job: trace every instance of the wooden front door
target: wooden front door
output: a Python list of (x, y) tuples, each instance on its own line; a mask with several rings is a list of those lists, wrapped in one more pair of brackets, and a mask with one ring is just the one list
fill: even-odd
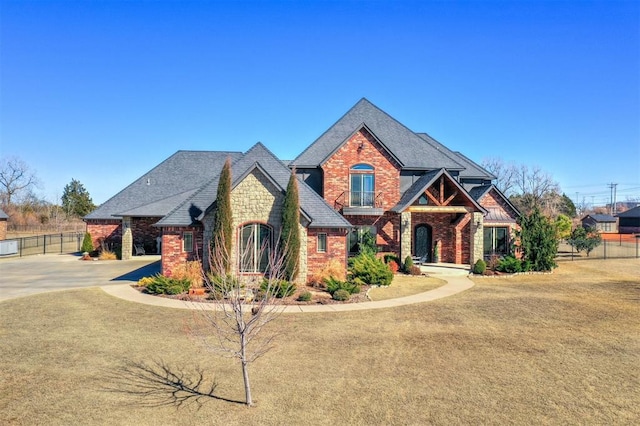
[(420, 224), (415, 227), (414, 232), (414, 256), (421, 258), (425, 257), (425, 261), (432, 261), (432, 254), (431, 256), (432, 248), (432, 230), (430, 225), (424, 224)]

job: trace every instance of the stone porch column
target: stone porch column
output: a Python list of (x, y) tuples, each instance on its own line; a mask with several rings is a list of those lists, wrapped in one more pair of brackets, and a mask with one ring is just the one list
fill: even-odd
[(484, 254), (484, 250), (483, 243), (484, 245), (483, 232), (483, 219), (484, 217), (482, 213), (475, 212), (472, 217), (470, 237), (471, 239), (470, 244), (470, 248), (471, 266), (475, 265), (478, 259), (483, 259)]
[(122, 237), (121, 260), (128, 260), (132, 258), (133, 239), (132, 235), (131, 224), (131, 217), (123, 217), (122, 222), (122, 226), (123, 230), (122, 233)]
[(400, 261), (403, 262), (407, 256), (411, 256), (411, 230), (412, 226), (411, 219), (411, 212), (402, 212), (400, 219)]

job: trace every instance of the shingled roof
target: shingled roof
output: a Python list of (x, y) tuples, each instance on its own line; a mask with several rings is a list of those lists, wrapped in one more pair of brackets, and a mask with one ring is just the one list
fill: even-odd
[(360, 101), (295, 159), (289, 165), (301, 168), (317, 167), (322, 164), (357, 131), (364, 127), (368, 130), (399, 163), (402, 168), (407, 169), (427, 170), (445, 168), (449, 171), (466, 169), (463, 165), (432, 145), (364, 98)]
[(9, 217), (1, 208), (0, 211), (0, 220), (7, 220)]
[(205, 151), (179, 151), (139, 178), (85, 217), (85, 219), (112, 219), (123, 216), (152, 216), (160, 217), (165, 215), (190, 196), (205, 183), (211, 179), (219, 173), (226, 158), (237, 159), (243, 154), (239, 152)]
[(453, 151), (426, 133), (417, 133), (417, 135), (433, 146), (437, 150), (442, 152), (456, 162), (465, 167), (459, 173), (460, 176), (468, 178), (479, 178), (489, 180), (497, 179), (495, 178), (497, 177), (490, 173), (481, 166), (468, 158), (458, 151)]
[[(495, 185), (491, 184), (489, 185), (483, 185), (474, 187), (468, 191), (471, 197), (475, 199), (479, 204), (488, 193), (493, 191), (495, 195), (503, 201), (513, 212), (518, 217), (522, 215), (517, 208), (510, 201)], [(500, 209), (489, 207), (485, 216), (485, 222), (516, 222), (515, 218), (507, 215)]]
[[(262, 144), (258, 143), (232, 163), (231, 171), (232, 177), (232, 187), (234, 187), (244, 179), (248, 174), (257, 169), (268, 177), (281, 191), (285, 191), (292, 171)], [(188, 226), (202, 219), (205, 214), (213, 208), (217, 193), (219, 177), (222, 167), (220, 167), (217, 175), (206, 183), (198, 190), (157, 223), (157, 226)], [(301, 180), (299, 180), (299, 199), (302, 212), (310, 221), (309, 228), (352, 228), (351, 224), (325, 202), (320, 196)]]

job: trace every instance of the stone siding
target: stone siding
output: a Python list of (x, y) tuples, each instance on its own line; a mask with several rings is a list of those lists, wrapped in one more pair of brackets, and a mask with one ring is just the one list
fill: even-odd
[[(256, 169), (250, 173), (231, 191), (231, 205), (233, 217), (234, 242), (231, 255), (233, 272), (237, 273), (238, 258), (239, 254), (237, 249), (240, 238), (241, 227), (249, 223), (260, 223), (269, 225), (272, 229), (273, 247), (278, 243), (282, 225), (282, 210), (285, 193), (276, 187), (260, 170)], [(296, 282), (306, 282), (307, 276), (307, 222), (302, 217), (299, 227), (301, 237), (299, 273)], [(205, 248), (209, 243), (215, 213), (211, 212), (204, 218)], [(205, 261), (208, 261), (208, 253), (205, 253)]]

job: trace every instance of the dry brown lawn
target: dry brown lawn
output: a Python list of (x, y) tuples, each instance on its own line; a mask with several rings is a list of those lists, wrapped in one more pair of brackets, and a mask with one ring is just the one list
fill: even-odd
[[(640, 260), (563, 262), (555, 274), (477, 279), (475, 287), (458, 295), (432, 302), (391, 309), (340, 313), (283, 315), (276, 326), (283, 333), (276, 348), (251, 367), (257, 407), (248, 409), (235, 401), (243, 397), (240, 369), (233, 363), (205, 352), (185, 335), (183, 326), (190, 321), (191, 312), (146, 306), (115, 299), (95, 288), (33, 296), (0, 303), (0, 424), (119, 424), (123, 425), (220, 424), (370, 424), (637, 424), (640, 418)], [(205, 382), (194, 390), (199, 368), (204, 373)], [(181, 384), (193, 390), (173, 392)], [(208, 386), (214, 381), (216, 385), (211, 397)]]
[(400, 274), (395, 274), (391, 286), (372, 288), (369, 292), (369, 296), (371, 300), (375, 301), (399, 298), (432, 290), (446, 284), (446, 282), (437, 278), (422, 276), (415, 276)]

